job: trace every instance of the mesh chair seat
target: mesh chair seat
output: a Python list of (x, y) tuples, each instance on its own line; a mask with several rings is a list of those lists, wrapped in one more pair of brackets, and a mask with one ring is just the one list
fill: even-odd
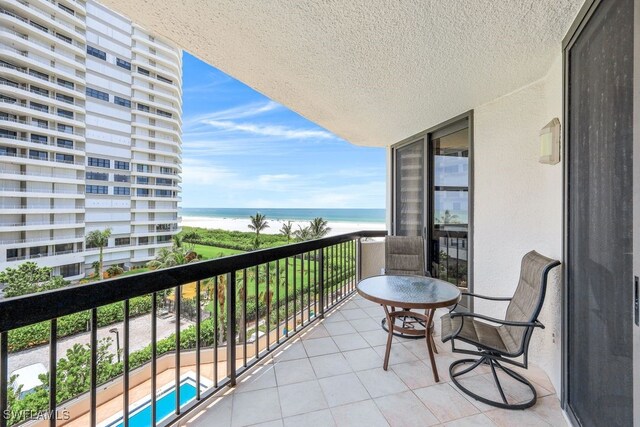
[(463, 322), (461, 317), (452, 318), (447, 314), (441, 317), (441, 338), (443, 342), (449, 340), (455, 335), (456, 338), (474, 345), (478, 345), (490, 351), (494, 351), (506, 354), (517, 354), (520, 347), (509, 333), (504, 325), (497, 326), (473, 319), (467, 319)]

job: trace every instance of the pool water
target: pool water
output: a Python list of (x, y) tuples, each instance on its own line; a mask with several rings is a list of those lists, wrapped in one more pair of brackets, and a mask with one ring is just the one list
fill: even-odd
[[(156, 406), (156, 421), (157, 423), (170, 415), (175, 413), (176, 407), (176, 389), (173, 387), (157, 397)], [(132, 411), (129, 417), (129, 427), (144, 427), (151, 426), (151, 400), (139, 408)], [(192, 400), (196, 397), (196, 389), (195, 385), (183, 380), (180, 386), (180, 405), (181, 407)], [(123, 427), (124, 423), (122, 419), (115, 424), (110, 424), (115, 427)]]

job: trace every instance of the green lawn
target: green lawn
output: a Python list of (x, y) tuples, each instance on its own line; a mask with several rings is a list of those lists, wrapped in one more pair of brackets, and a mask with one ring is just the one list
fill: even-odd
[(224, 248), (213, 246), (194, 244), (194, 250), (197, 254), (201, 255), (203, 259), (212, 259), (232, 255), (244, 253), (244, 252), (240, 250)]

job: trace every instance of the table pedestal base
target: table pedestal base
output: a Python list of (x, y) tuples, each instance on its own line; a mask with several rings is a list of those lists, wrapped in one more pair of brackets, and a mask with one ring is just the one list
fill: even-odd
[[(421, 338), (425, 338), (426, 344), (430, 359), (434, 380), (439, 383), (439, 378), (435, 361), (434, 353), (438, 353), (433, 336), (433, 317), (436, 309), (426, 310), (424, 314), (418, 312), (405, 310), (395, 311), (395, 307), (388, 307), (383, 305), (386, 317), (386, 324), (388, 327), (388, 336), (383, 367), (384, 371), (388, 369), (388, 365), (392, 341), (394, 335)], [(406, 327), (406, 318), (414, 318), (422, 324), (426, 325), (425, 328), (415, 328), (412, 323), (410, 327)]]

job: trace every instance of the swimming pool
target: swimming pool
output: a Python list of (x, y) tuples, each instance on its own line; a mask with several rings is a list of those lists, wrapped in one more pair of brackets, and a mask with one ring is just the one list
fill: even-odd
[[(176, 388), (174, 383), (158, 393), (156, 400), (156, 423), (158, 423), (176, 412)], [(148, 397), (131, 405), (129, 417), (129, 427), (144, 427), (151, 426), (151, 399)], [(192, 377), (188, 376), (181, 379), (180, 388), (180, 407), (182, 407), (191, 401), (196, 398), (196, 382)], [(119, 417), (113, 417), (107, 422), (101, 424), (101, 427), (121, 427), (125, 424), (121, 413)]]

